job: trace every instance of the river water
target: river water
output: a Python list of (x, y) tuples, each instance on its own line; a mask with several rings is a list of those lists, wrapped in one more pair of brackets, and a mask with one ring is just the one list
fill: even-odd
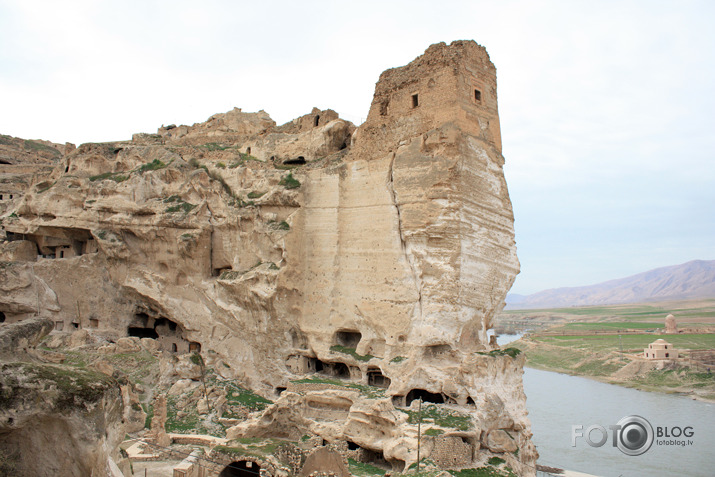
[[(550, 372), (526, 368), (523, 379), (530, 419), (532, 424), (533, 440), (540, 454), (539, 464), (608, 477), (646, 477), (676, 476), (715, 477), (715, 404), (699, 402), (686, 397), (641, 391), (603, 383), (589, 379)], [(617, 424), (620, 419), (631, 415), (637, 415), (649, 420), (655, 435), (652, 447), (640, 456), (628, 456), (612, 445), (612, 433), (608, 426)], [(592, 447), (581, 437), (576, 438), (576, 446), (572, 447), (572, 427), (576, 425), (581, 425), (584, 433), (591, 425), (599, 425), (606, 429), (608, 439), (602, 447)], [(657, 437), (659, 427), (664, 434), (666, 426), (669, 436), (689, 426), (692, 430), (692, 437)], [(603, 434), (597, 429), (591, 432), (591, 439), (597, 442)], [(505, 344), (519, 336), (500, 336), (499, 343)]]

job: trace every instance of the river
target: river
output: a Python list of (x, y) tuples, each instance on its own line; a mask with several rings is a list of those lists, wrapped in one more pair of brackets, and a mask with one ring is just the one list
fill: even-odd
[[(540, 454), (539, 464), (608, 477), (669, 476), (711, 477), (715, 475), (715, 404), (701, 402), (680, 396), (646, 392), (603, 383), (585, 378), (526, 368), (523, 379), (530, 419), (532, 424), (533, 440)], [(650, 449), (638, 456), (628, 456), (612, 445), (612, 431), (608, 430), (608, 425), (616, 425), (623, 417), (637, 414), (650, 422), (656, 435)], [(606, 429), (608, 439), (602, 447), (592, 447), (582, 438), (576, 438), (576, 447), (572, 447), (572, 429), (573, 425), (582, 425), (584, 432), (592, 425), (601, 425)], [(664, 434), (666, 426), (669, 435), (676, 434), (688, 427), (692, 429), (692, 437), (657, 437), (659, 427)], [(591, 433), (592, 441), (598, 441), (602, 434), (598, 429)], [(499, 338), (502, 343), (508, 342), (507, 337)]]

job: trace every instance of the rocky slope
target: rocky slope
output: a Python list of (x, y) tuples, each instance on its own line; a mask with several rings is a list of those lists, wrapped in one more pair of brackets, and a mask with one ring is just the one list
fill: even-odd
[[(325, 382), (315, 382), (321, 409), (355, 417), (326, 424), (307, 415), (288, 418), (300, 429), (307, 428), (329, 441), (348, 440), (382, 456), (398, 470), (416, 461), (415, 439), (394, 409), (415, 406), (419, 400), (459, 408), (471, 416), (472, 425), (451, 435), (464, 441), (472, 462), (500, 452), (513, 468), (528, 474), (535, 461), (521, 380), (523, 358), (500, 352), (487, 336), (491, 322), (519, 270), (514, 240), (512, 208), (503, 174), (495, 70), (485, 50), (473, 42), (434, 45), (410, 64), (381, 74), (367, 121), (359, 129), (333, 112), (318, 110), (279, 127), (264, 112), (246, 113), (236, 109), (191, 126), (164, 126), (155, 134), (136, 134), (131, 141), (83, 145), (63, 157), (48, 179), (35, 182), (1, 224), (7, 238), (0, 251), (4, 269), (0, 308), (7, 323), (38, 315), (52, 319), (58, 332), (85, 328), (112, 341), (124, 336), (155, 339), (163, 350), (179, 353), (196, 351), (216, 353), (232, 377), (264, 395), (281, 395), (273, 412), (287, 416), (280, 403), (307, 402), (311, 399), (296, 381), (328, 378), (378, 389), (365, 399), (327, 393)], [(258, 422), (235, 429), (233, 436), (250, 435), (263, 426)]]
[(0, 446), (0, 474), (5, 475), (110, 475), (110, 469), (118, 458), (118, 445), (124, 435), (122, 416), (123, 408), (120, 385), (115, 379), (93, 370), (82, 370), (71, 367), (49, 363), (40, 359), (34, 348), (53, 327), (52, 321), (39, 318), (32, 318), (18, 323), (0, 326)]
[(715, 260), (695, 260), (683, 264), (655, 269), (625, 278), (617, 279), (590, 286), (557, 288), (543, 291), (527, 296), (506, 297), (509, 309), (546, 308), (631, 303), (654, 301), (677, 300), (715, 297)]

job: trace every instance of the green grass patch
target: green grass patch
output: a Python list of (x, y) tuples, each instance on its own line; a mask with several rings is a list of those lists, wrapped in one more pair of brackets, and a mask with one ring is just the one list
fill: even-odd
[(61, 152), (53, 147), (35, 141), (29, 140), (24, 140), (24, 148), (28, 150), (39, 152), (48, 152), (52, 154), (57, 157), (61, 156), (62, 154)]
[(234, 196), (229, 199), (228, 204), (229, 205), (233, 207), (243, 208), (244, 207), (254, 206), (255, 204), (252, 200), (244, 201), (241, 197), (237, 196)]
[(406, 357), (402, 356), (396, 356), (389, 361), (392, 363), (399, 363), (407, 359)]
[(569, 330), (597, 331), (600, 330), (616, 330), (639, 329), (649, 329), (656, 330), (664, 327), (664, 323), (640, 322), (585, 322), (581, 323), (578, 322), (574, 323), (568, 323), (563, 326), (564, 329)]
[(146, 414), (145, 422), (144, 427), (147, 429), (151, 429), (151, 425), (154, 413), (154, 410), (152, 405), (142, 403), (142, 405), (143, 409)]
[(521, 349), (514, 347), (510, 347), (503, 349), (496, 349), (489, 352), (477, 352), (477, 354), (489, 356), (493, 357), (502, 356), (508, 356), (512, 358), (516, 358), (522, 351)]
[(424, 433), (424, 435), (429, 436), (438, 436), (444, 434), (444, 430), (435, 428), (428, 428)]
[(456, 470), (447, 471), (456, 477), (495, 477), (514, 476), (517, 474), (514, 474), (508, 470), (506, 470), (503, 472), (493, 467), (481, 467), (477, 468)]
[[(657, 339), (664, 336), (651, 334), (624, 334), (619, 336), (619, 335), (608, 335), (564, 336), (533, 336), (531, 340), (563, 347), (587, 350), (596, 352), (613, 351), (620, 349), (621, 342), (624, 350), (641, 350)], [(715, 334), (674, 334), (663, 337), (677, 349), (715, 349)]]
[[(119, 387), (119, 383), (111, 377), (95, 371), (77, 367), (48, 364), (30, 363), (7, 363), (0, 366), (0, 374), (11, 376), (20, 374), (25, 375), (31, 380), (45, 385), (45, 390), (50, 391), (53, 387), (59, 392), (55, 402), (55, 409), (59, 411), (76, 408), (78, 404), (93, 403), (98, 402), (109, 388)], [(12, 386), (7, 386), (0, 394), (0, 408), (11, 408), (14, 401)]]
[(371, 464), (362, 462), (358, 462), (351, 458), (348, 458), (348, 466), (350, 473), (354, 476), (384, 476), (386, 470), (378, 467)]
[(206, 149), (209, 151), (222, 151), (230, 149), (236, 149), (237, 147), (238, 146), (233, 146), (221, 144), (222, 143), (210, 142), (212, 143), (207, 143), (202, 145), (196, 146), (198, 147)]
[(359, 391), (364, 396), (375, 399), (380, 399), (386, 397), (385, 389), (373, 386), (350, 382), (319, 376), (312, 376), (309, 378), (294, 380), (290, 381), (297, 384), (304, 383), (309, 383), (326, 384)]
[[(443, 408), (433, 404), (430, 404), (422, 407), (421, 418), (423, 423), (431, 421), (436, 425), (445, 428), (466, 431), (473, 427), (472, 417), (447, 408)], [(420, 412), (404, 409), (398, 409), (402, 412), (408, 414), (408, 422), (412, 424), (417, 424), (420, 419)]]
[(226, 383), (226, 387), (225, 385), (227, 404), (240, 404), (253, 411), (260, 411), (265, 409), (268, 405), (273, 404), (273, 402), (253, 392), (233, 383)]
[(107, 172), (102, 174), (91, 176), (88, 179), (92, 182), (104, 180), (112, 180), (119, 183), (125, 181), (130, 178), (128, 175), (124, 175), (118, 172)]
[(247, 197), (250, 199), (256, 199), (260, 198), (267, 193), (265, 191), (263, 192), (252, 191), (248, 193)]
[(169, 165), (158, 159), (154, 159), (152, 162), (144, 164), (138, 168), (138, 172), (141, 174), (145, 172), (157, 170), (162, 169)]
[(184, 201), (179, 195), (173, 195), (163, 200), (164, 203), (171, 203), (175, 204), (166, 209), (166, 212), (169, 213), (182, 212), (187, 213), (194, 209), (194, 208), (198, 206)]
[(289, 173), (281, 179), (279, 183), (279, 184), (287, 189), (295, 189), (300, 187), (301, 183), (296, 179), (292, 176), (292, 173)]
[(196, 205), (184, 202), (183, 203), (172, 206), (166, 209), (167, 214), (168, 213), (174, 213), (183, 211), (184, 213), (188, 213), (196, 207)]
[(356, 360), (366, 362), (374, 358), (374, 356), (370, 355), (361, 355), (356, 352), (355, 348), (346, 347), (341, 345), (334, 345), (330, 347), (331, 351), (349, 355), (356, 359)]
[(270, 228), (277, 230), (290, 230), (290, 225), (285, 221), (277, 222), (273, 220), (271, 220), (267, 222), (267, 224)]

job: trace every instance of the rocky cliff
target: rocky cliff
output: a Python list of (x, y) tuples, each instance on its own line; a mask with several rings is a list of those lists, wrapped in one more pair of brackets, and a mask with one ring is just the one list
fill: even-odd
[[(2, 217), (3, 231), (0, 310), (8, 323), (36, 315), (51, 319), (59, 333), (84, 328), (113, 341), (124, 336), (155, 339), (168, 352), (198, 351), (217, 355), (233, 376), (264, 395), (284, 394), (270, 411), (279, 415), (282, 401), (351, 416), (328, 424), (304, 414), (288, 420), (330, 440), (348, 440), (382, 456), (398, 470), (416, 461), (413, 431), (407, 431), (410, 406), (421, 400), (462, 410), (471, 424), (450, 434), (466, 445), (473, 460), (480, 450), (508, 454), (508, 464), (528, 474), (535, 461), (521, 380), (523, 358), (494, 348), (487, 334), (519, 269), (514, 239), (512, 210), (504, 177), (496, 93), (496, 72), (485, 50), (472, 41), (434, 45), (410, 64), (381, 74), (367, 121), (357, 128), (330, 110), (318, 110), (279, 127), (264, 112), (246, 113), (236, 109), (191, 126), (166, 126), (151, 134), (135, 134), (131, 141), (84, 145), (63, 155), (49, 177), (31, 184), (20, 201)], [(379, 389), (366, 397), (326, 395), (331, 380)], [(261, 423), (243, 423), (234, 436), (257, 433)], [(310, 392), (326, 396), (311, 401)]]
[(123, 405), (119, 383), (114, 379), (99, 372), (43, 362), (34, 351), (35, 346), (54, 327), (51, 321), (39, 318), (30, 318), (19, 323), (0, 325), (0, 475), (112, 475), (110, 469), (118, 457), (118, 445), (124, 435), (122, 417)]

